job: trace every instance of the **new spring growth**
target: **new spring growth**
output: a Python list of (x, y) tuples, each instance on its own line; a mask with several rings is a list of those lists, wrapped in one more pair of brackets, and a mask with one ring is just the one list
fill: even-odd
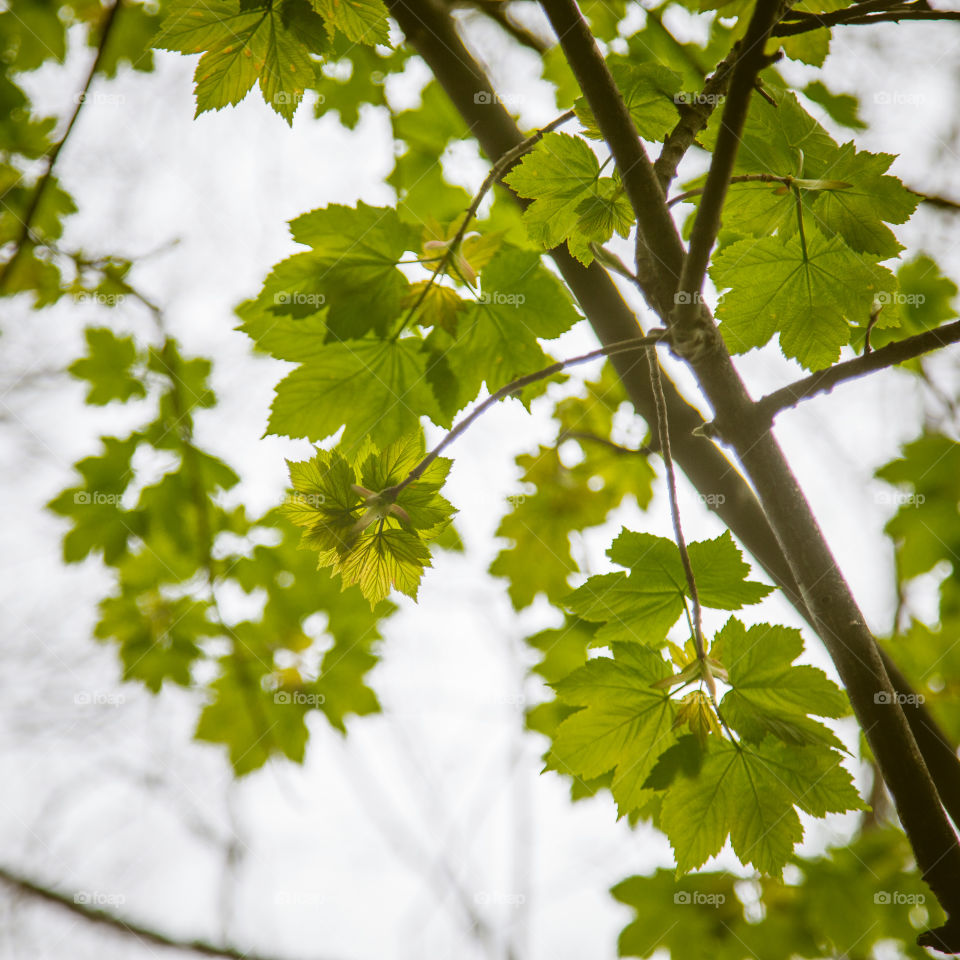
[(355, 493), (363, 499), (364, 511), (351, 529), (351, 536), (356, 537), (375, 522), (382, 521), (392, 514), (402, 522), (406, 524), (410, 524), (410, 517), (404, 509), (394, 502), (395, 494), (391, 488), (378, 492), (373, 492), (358, 484), (352, 484), (351, 487)]
[[(453, 255), (453, 263), (455, 268), (465, 282), (472, 288), (476, 285), (478, 276), (475, 270), (461, 252), (457, 251)], [(456, 238), (448, 240), (428, 240), (423, 244), (424, 250), (428, 251), (432, 250), (447, 251)], [(471, 236), (479, 236), (475, 233), (465, 235), (464, 240)]]

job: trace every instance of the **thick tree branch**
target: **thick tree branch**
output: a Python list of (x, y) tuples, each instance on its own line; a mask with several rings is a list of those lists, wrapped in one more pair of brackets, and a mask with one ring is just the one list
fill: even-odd
[(666, 191), (675, 176), (680, 162), (699, 134), (706, 126), (716, 106), (723, 101), (732, 68), (737, 56), (737, 45), (720, 63), (705, 83), (702, 91), (693, 101), (679, 105), (680, 119), (665, 140), (659, 156), (654, 164), (654, 170), (662, 189)]
[[(897, 700), (878, 648), (825, 541), (808, 504), (768, 426), (761, 421), (709, 313), (700, 303), (673, 329), (672, 307), (663, 289), (664, 278), (640, 277), (651, 286), (648, 296), (657, 306), (712, 406), (723, 438), (734, 447), (753, 484), (814, 621), (814, 627), (829, 651), (887, 783), (925, 879), (951, 919), (944, 927), (923, 934), (920, 943), (949, 951), (960, 950), (960, 850), (910, 726)], [(636, 132), (599, 51), (573, 0), (542, 0), (567, 57), (626, 182), (627, 173), (635, 173), (635, 191), (626, 190), (652, 258), (672, 268), (681, 242), (671, 219), (669, 233), (664, 228), (665, 201), (661, 212), (646, 220), (652, 199), (645, 186), (644, 153), (636, 144)], [(765, 61), (763, 47), (780, 13), (780, 4), (771, 0), (758, 0), (745, 37), (744, 52), (735, 65), (724, 110), (727, 152), (715, 151), (715, 162), (727, 177), (733, 164), (738, 137), (755, 79)], [(706, 219), (697, 251), (712, 245), (715, 231)], [(699, 259), (685, 273), (694, 280), (701, 276)], [(675, 291), (679, 270), (672, 272)], [(714, 187), (722, 202), (722, 187)]]
[(202, 956), (232, 960), (277, 960), (265, 955), (225, 945), (218, 945), (200, 940), (179, 940), (153, 929), (123, 918), (111, 912), (87, 905), (72, 897), (32, 881), (4, 867), (0, 867), (0, 879), (16, 892), (58, 907), (90, 923), (102, 926), (151, 945), (197, 954)]
[(31, 238), (33, 225), (42, 200), (52, 178), (55, 166), (62, 150), (71, 135), (107, 48), (123, 0), (116, 0), (104, 13), (97, 51), (81, 91), (75, 98), (75, 106), (62, 136), (46, 153), (44, 170), (33, 190), (29, 204), (21, 219), (21, 227), (10, 259), (0, 267), (0, 295), (6, 291), (7, 279)]
[[(781, 547), (751, 488), (722, 453), (710, 442), (692, 433), (704, 420), (679, 394), (667, 378), (664, 383), (673, 435), (673, 455), (692, 483), (704, 495), (711, 494), (710, 506), (735, 534), (814, 629), (818, 626)], [(386, 0), (388, 7), (409, 41), (427, 63), (488, 157), (494, 159), (524, 139), (514, 123), (499, 103), (476, 104), (474, 93), (492, 88), (489, 81), (461, 41), (448, 15), (429, 0)], [(561, 248), (549, 251), (563, 277), (578, 300), (601, 342), (606, 344), (637, 337), (640, 332), (634, 316), (605, 270), (596, 262), (586, 269)], [(905, 710), (918, 740), (924, 745), (924, 757), (935, 772), (955, 820), (960, 824), (960, 766), (946, 737), (921, 704), (909, 700)], [(648, 377), (632, 360), (622, 357), (612, 360), (636, 410), (649, 423), (655, 422), (655, 411)], [(891, 671), (898, 694), (909, 694), (909, 684), (884, 655)], [(672, 306), (673, 286), (669, 286), (668, 304)]]
[[(830, 391), (839, 384), (902, 363), (938, 349), (960, 341), (960, 320), (893, 343), (864, 355), (832, 366), (770, 393), (757, 401), (757, 410), (763, 420), (769, 422), (781, 411), (824, 392)], [(706, 424), (704, 431), (709, 431), (711, 424)]]

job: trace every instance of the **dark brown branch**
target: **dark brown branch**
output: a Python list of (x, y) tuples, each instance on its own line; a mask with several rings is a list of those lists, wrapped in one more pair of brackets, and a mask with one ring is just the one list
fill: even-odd
[(659, 156), (654, 164), (654, 170), (662, 189), (666, 191), (675, 176), (680, 162), (699, 134), (705, 128), (714, 109), (724, 99), (732, 68), (737, 56), (736, 46), (717, 66), (706, 82), (701, 92), (692, 103), (679, 104), (680, 119), (665, 140)]
[(871, 14), (863, 14), (855, 7), (829, 14), (817, 15), (815, 19), (791, 23), (782, 23), (773, 32), (774, 36), (792, 36), (827, 27), (851, 25), (865, 25), (888, 22), (898, 23), (905, 20), (948, 21), (960, 20), (960, 11), (945, 11), (917, 8), (910, 4), (902, 8)]
[[(960, 341), (960, 320), (893, 343), (867, 354), (832, 366), (777, 390), (761, 398), (756, 404), (758, 412), (763, 419), (768, 422), (784, 409), (796, 406), (802, 401), (831, 390), (839, 384), (899, 364)], [(709, 430), (709, 423), (704, 429)]]
[(443, 451), (469, 428), (479, 417), (502, 399), (517, 393), (530, 384), (546, 379), (570, 367), (580, 365), (604, 356), (614, 356), (652, 347), (667, 342), (665, 330), (657, 330), (645, 336), (599, 348), (582, 355), (556, 362), (506, 384), (483, 401), (468, 415), (452, 427), (439, 443), (414, 467), (403, 481), (379, 493), (378, 496), (391, 503), (401, 491), (421, 477), (428, 467)]
[(153, 929), (123, 918), (113, 913), (79, 902), (75, 898), (34, 882), (4, 867), (0, 867), (0, 879), (18, 893), (58, 907), (93, 924), (108, 928), (151, 945), (197, 954), (202, 956), (232, 960), (277, 960), (268, 956), (226, 945), (218, 945), (200, 940), (179, 940)]
[(54, 169), (60, 154), (74, 128), (104, 55), (123, 0), (116, 0), (105, 12), (96, 54), (81, 91), (75, 98), (76, 104), (62, 136), (50, 149), (46, 155), (46, 165), (34, 188), (30, 201), (21, 220), (21, 227), (11, 257), (0, 269), (0, 294), (5, 293), (7, 279), (31, 237), (34, 221), (46, 190), (52, 178)]

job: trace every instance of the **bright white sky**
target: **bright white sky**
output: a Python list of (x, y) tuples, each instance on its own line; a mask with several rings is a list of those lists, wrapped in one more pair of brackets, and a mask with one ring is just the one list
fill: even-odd
[[(41, 507), (71, 480), (71, 462), (98, 449), (97, 437), (138, 423), (143, 410), (84, 410), (82, 385), (57, 372), (81, 352), (83, 323), (97, 322), (150, 335), (150, 317), (130, 302), (111, 312), (68, 305), (38, 314), (8, 303), (0, 365), (2, 617), (6, 658), (0, 701), (3, 861), (63, 890), (124, 899), (118, 911), (177, 936), (223, 939), (283, 958), (500, 957), (507, 937), (521, 958), (614, 957), (616, 935), (629, 917), (605, 892), (624, 876), (672, 863), (668, 844), (646, 828), (630, 832), (606, 796), (573, 806), (559, 777), (539, 774), (543, 741), (521, 732), (522, 704), (540, 697), (520, 638), (559, 619), (543, 603), (515, 617), (500, 583), (483, 572), (498, 548), (493, 535), (507, 495), (518, 490), (513, 455), (553, 438), (544, 414), (528, 416), (512, 401), (488, 415), (456, 445), (449, 489), (469, 551), (465, 557), (440, 556), (420, 592), (386, 627), (385, 662), (372, 675), (385, 715), (353, 721), (345, 742), (318, 717), (304, 769), (280, 762), (236, 784), (219, 748), (190, 741), (198, 700), (178, 689), (154, 698), (136, 685), (120, 685), (114, 651), (91, 640), (96, 602), (111, 586), (97, 562), (66, 569), (58, 562), (63, 525)], [(286, 365), (250, 356), (246, 337), (233, 331), (232, 306), (255, 292), (271, 264), (294, 251), (284, 221), (328, 202), (391, 202), (389, 123), (371, 111), (352, 134), (302, 108), (292, 131), (253, 94), (240, 107), (192, 120), (192, 59), (159, 53), (155, 74), (130, 74), (98, 89), (118, 96), (88, 104), (57, 170), (82, 207), (70, 222), (65, 245), (147, 257), (133, 280), (163, 306), (187, 352), (215, 356), (220, 407), (198, 419), (198, 442), (232, 464), (244, 478), (240, 494), (255, 512), (278, 500), (285, 486), (284, 458), (308, 455), (308, 443), (261, 437), (273, 386)], [(889, 373), (783, 415), (777, 429), (872, 626), (886, 631), (892, 614), (890, 557), (879, 529), (891, 509), (870, 474), (917, 430), (922, 404), (905, 376)], [(860, 145), (907, 154), (893, 169), (915, 187), (958, 196), (956, 100), (959, 32), (951, 26), (917, 24), (865, 33), (844, 33), (825, 72), (828, 84), (863, 94), (865, 118), (877, 125)], [(160, 954), (56, 912), (5, 902), (0, 928), (0, 958), (138, 958)], [(505, 60), (497, 33), (482, 29), (475, 42), (506, 94), (524, 92), (522, 123), (531, 128), (557, 114), (526, 53)], [(956, 226), (947, 216), (923, 211), (899, 236), (938, 255), (944, 268), (960, 276)], [(90, 53), (80, 49), (65, 67), (30, 78), (40, 109), (67, 114)], [(650, 516), (626, 507), (609, 529), (587, 535), (583, 549), (594, 570), (604, 568), (603, 550), (620, 523), (668, 535), (669, 519), (661, 496)], [(781, 384), (799, 372), (770, 349), (743, 357), (741, 366), (755, 395)], [(684, 484), (683, 517), (691, 539), (720, 532)], [(472, 936), (447, 874), (496, 933), (489, 945)], [(471, 147), (456, 153), (464, 183), (476, 188), (486, 169)], [(426, 73), (415, 65), (391, 93), (399, 104), (413, 101)], [(570, 355), (593, 343), (586, 328), (567, 335), (555, 355)], [(810, 832), (813, 850), (845, 828), (840, 817)], [(86, 691), (121, 700), (113, 706), (76, 706), (75, 696)], [(751, 618), (797, 621), (776, 599)], [(231, 838), (240, 858), (224, 868)], [(815, 643), (810, 659), (825, 663)]]

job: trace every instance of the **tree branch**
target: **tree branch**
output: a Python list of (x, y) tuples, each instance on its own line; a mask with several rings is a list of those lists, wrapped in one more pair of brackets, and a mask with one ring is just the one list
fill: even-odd
[[(701, 290), (713, 247), (720, 228), (723, 205), (733, 172), (738, 148), (749, 108), (750, 98), (759, 72), (773, 61), (763, 53), (770, 25), (778, 17), (779, 3), (771, 0), (760, 0), (739, 48), (729, 83), (729, 91), (722, 114), (717, 140), (701, 198), (694, 221), (688, 251), (684, 258), (676, 293), (671, 325), (680, 355), (700, 350), (709, 340), (709, 332), (706, 328), (713, 325), (703, 315)], [(765, 8), (767, 16), (760, 16), (758, 12)]]
[[(676, 430), (673, 436), (673, 455), (700, 494), (711, 494), (710, 507), (736, 535), (817, 633), (821, 631), (781, 544), (751, 488), (717, 447), (693, 432), (704, 420), (680, 395), (668, 378), (664, 383), (670, 419)], [(492, 88), (490, 82), (458, 36), (449, 15), (430, 0), (387, 0), (387, 5), (408, 40), (426, 62), (488, 157), (495, 158), (524, 139), (500, 103), (476, 104), (474, 93)], [(604, 269), (596, 262), (586, 269), (563, 248), (557, 248), (549, 252), (603, 344), (635, 338), (639, 332), (635, 317)], [(960, 765), (948, 741), (923, 705), (915, 700), (903, 701), (911, 687), (885, 654), (880, 654), (889, 666), (904, 711), (942, 790), (957, 824), (960, 820)], [(656, 413), (648, 377), (623, 355), (612, 360), (636, 410), (651, 424)], [(667, 277), (668, 301), (671, 306), (674, 287)], [(683, 249), (675, 238), (681, 257)]]
[(54, 168), (61, 152), (72, 132), (101, 63), (123, 0), (116, 0), (105, 12), (96, 54), (81, 91), (75, 98), (75, 106), (62, 136), (49, 150), (46, 155), (46, 166), (33, 191), (30, 202), (21, 220), (21, 228), (15, 242), (14, 250), (9, 260), (0, 267), (0, 296), (6, 291), (7, 279), (31, 236), (33, 224), (44, 194), (52, 178)]
[(665, 140), (659, 156), (654, 164), (654, 169), (662, 189), (666, 191), (675, 176), (680, 162), (701, 131), (705, 128), (716, 106), (723, 101), (729, 81), (731, 69), (736, 60), (738, 48), (735, 44), (731, 51), (717, 66), (705, 83), (702, 91), (693, 102), (679, 105), (680, 119)]
[(866, 25), (887, 22), (899, 22), (903, 20), (960, 20), (960, 12), (932, 10), (925, 3), (919, 2), (915, 4), (905, 4), (894, 9), (873, 13), (862, 13), (858, 7), (866, 5), (856, 5), (850, 8), (832, 13), (812, 15), (797, 22), (781, 23), (772, 32), (772, 36), (792, 36), (828, 27), (850, 25)]
[[(960, 320), (935, 329), (898, 341), (872, 352), (832, 366), (770, 393), (756, 402), (757, 411), (764, 421), (769, 422), (782, 410), (798, 405), (802, 401), (831, 390), (839, 384), (899, 364), (960, 341)], [(706, 424), (703, 431), (709, 431), (711, 424)]]
[[(850, 695), (851, 703), (890, 790), (924, 878), (950, 918), (945, 926), (921, 935), (920, 944), (960, 950), (960, 846), (946, 818), (935, 785), (919, 751), (911, 727), (895, 696), (878, 648), (777, 442), (759, 417), (709, 312), (698, 302), (677, 321), (662, 286), (671, 279), (641, 274), (638, 256), (638, 276), (651, 287), (652, 298), (713, 408), (724, 439), (734, 447), (753, 484), (813, 619), (814, 628), (826, 646)], [(626, 182), (627, 174), (639, 171), (636, 188), (627, 192), (652, 259), (672, 268), (682, 244), (661, 195), (661, 210), (646, 218), (652, 199), (645, 187), (644, 154), (636, 143), (636, 132), (599, 51), (573, 0), (542, 0), (568, 59)], [(747, 29), (743, 52), (734, 68), (724, 112), (725, 138), (715, 151), (711, 195), (697, 241), (684, 273), (687, 288), (699, 287), (716, 232), (710, 211), (722, 200), (754, 81), (765, 60), (762, 49), (781, 11), (779, 2), (758, 0)], [(680, 271), (672, 271), (673, 291)]]
[(58, 907), (92, 924), (103, 926), (151, 945), (227, 960), (276, 960), (276, 958), (225, 945), (217, 945), (201, 940), (179, 940), (153, 929), (123, 918), (113, 913), (78, 902), (75, 898), (34, 882), (5, 867), (0, 867), (0, 880), (19, 893)]

